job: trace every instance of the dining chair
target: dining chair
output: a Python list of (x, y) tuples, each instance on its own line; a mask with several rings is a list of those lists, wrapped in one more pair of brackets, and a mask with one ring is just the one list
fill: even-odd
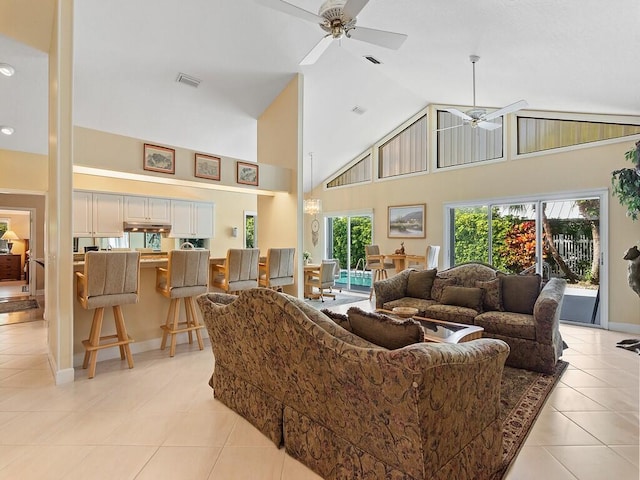
[[(335, 284), (335, 279), (334, 275), (335, 267), (335, 262), (331, 260), (323, 260), (320, 265), (318, 270), (314, 270), (306, 273), (305, 278), (305, 285), (309, 293), (308, 298), (316, 299), (318, 298), (324, 303), (324, 297), (331, 297), (335, 299), (335, 294), (330, 292), (326, 294), (325, 289), (331, 289)], [(318, 293), (313, 292), (314, 287), (318, 289)]]
[(252, 288), (258, 287), (258, 277), (259, 249), (228, 249), (224, 265), (212, 265), (212, 273), (213, 277), (210, 284), (212, 288), (216, 288), (228, 293), (233, 293)]
[(369, 300), (371, 300), (374, 291), (373, 282), (387, 278), (387, 269), (395, 269), (395, 264), (392, 262), (384, 262), (385, 257), (380, 253), (380, 249), (378, 245), (365, 245), (365, 260), (366, 262), (365, 269), (373, 272), (373, 276), (371, 284)]
[(259, 286), (274, 289), (281, 292), (283, 286), (294, 284), (295, 258), (295, 248), (271, 248), (267, 250), (266, 262), (259, 264)]
[[(167, 268), (156, 267), (156, 291), (170, 299), (168, 312), (165, 324), (160, 327), (163, 331), (161, 346), (161, 350), (165, 350), (168, 337), (171, 336), (170, 347), (170, 357), (175, 356), (177, 334), (187, 332), (189, 344), (193, 343), (193, 332), (195, 332), (200, 350), (204, 348), (202, 336), (200, 330), (205, 327), (199, 320), (195, 302), (195, 297), (208, 291), (209, 273), (209, 258), (210, 254), (209, 250), (183, 249), (169, 251)], [(180, 322), (180, 303), (184, 298), (185, 321)]]
[(431, 269), (438, 268), (439, 262), (439, 258), (440, 246), (428, 245), (426, 248), (425, 255), (407, 255), (407, 260), (408, 266), (420, 266), (424, 269)]
[[(82, 341), (85, 351), (83, 363), (83, 369), (89, 368), (88, 373), (88, 378), (92, 379), (95, 375), (98, 350), (115, 347), (119, 347), (121, 359), (127, 360), (129, 368), (134, 368), (134, 363), (129, 344), (134, 341), (127, 332), (121, 305), (138, 303), (140, 258), (140, 252), (122, 252), (90, 251), (85, 254), (84, 272), (76, 272), (77, 283), (76, 288), (77, 300), (84, 309), (94, 309), (89, 338)], [(109, 335), (101, 336), (105, 307), (112, 307), (116, 331), (116, 335)]]

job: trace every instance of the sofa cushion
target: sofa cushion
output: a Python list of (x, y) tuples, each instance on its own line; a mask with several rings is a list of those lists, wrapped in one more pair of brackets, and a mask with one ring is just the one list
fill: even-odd
[(457, 278), (444, 278), (436, 276), (434, 280), (431, 292), (431, 299), (435, 300), (436, 302), (440, 302), (441, 300), (442, 293), (445, 287), (450, 286), (457, 285)]
[(475, 325), (483, 327), (486, 333), (494, 334), (509, 337), (536, 341), (535, 326), (535, 322), (532, 315), (519, 313), (490, 311), (477, 315), (474, 321)]
[(393, 310), (394, 307), (412, 307), (418, 309), (418, 316), (424, 316), (427, 307), (436, 303), (435, 300), (426, 300), (421, 298), (407, 297), (402, 298), (386, 302), (381, 306), (386, 310)]
[(536, 275), (505, 275), (500, 277), (502, 296), (502, 302), (504, 311), (526, 314), (533, 314), (533, 309), (540, 290), (541, 277), (537, 273)]
[(503, 311), (502, 298), (500, 278), (496, 278), (488, 281), (476, 281), (475, 286), (482, 289), (484, 293), (483, 298), (483, 311)]
[(470, 308), (451, 305), (435, 304), (426, 308), (425, 316), (429, 318), (451, 322), (473, 325), (474, 323), (474, 319), (479, 313), (475, 310)]
[(348, 317), (347, 315), (335, 312), (328, 309), (321, 309), (321, 312), (324, 314), (345, 330), (352, 332)]
[(353, 333), (373, 343), (389, 349), (397, 349), (412, 344), (424, 341), (424, 332), (418, 322), (412, 319), (398, 320), (392, 318), (385, 315), (370, 312), (366, 312), (357, 307), (352, 307), (348, 309), (347, 313)]
[(483, 292), (482, 288), (455, 286), (446, 286), (443, 291), (440, 302), (446, 305), (452, 305), (474, 309), (477, 312), (482, 312)]
[(430, 270), (412, 271), (409, 274), (407, 283), (406, 296), (423, 299), (431, 300), (431, 290), (437, 271), (435, 268)]

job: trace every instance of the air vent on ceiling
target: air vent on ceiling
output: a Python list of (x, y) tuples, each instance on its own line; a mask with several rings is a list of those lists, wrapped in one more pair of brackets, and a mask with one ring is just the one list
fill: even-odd
[(354, 113), (361, 115), (365, 113), (366, 111), (367, 110), (357, 105), (353, 107), (351, 111)]
[(201, 82), (201, 80), (183, 73), (179, 73), (176, 79), (177, 82), (180, 83), (196, 88), (198, 87)]
[(377, 65), (383, 63), (381, 62), (373, 56), (368, 55), (363, 57), (372, 63)]

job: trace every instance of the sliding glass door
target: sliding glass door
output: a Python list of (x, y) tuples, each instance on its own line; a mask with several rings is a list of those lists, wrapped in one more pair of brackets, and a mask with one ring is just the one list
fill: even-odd
[(338, 260), (340, 267), (340, 278), (336, 279), (336, 287), (352, 291), (369, 291), (371, 284), (371, 271), (365, 271), (365, 245), (371, 244), (372, 238), (372, 215), (347, 215), (345, 216), (329, 216), (325, 217), (327, 237), (325, 258), (332, 258)]
[(602, 292), (600, 288), (604, 262), (602, 243), (606, 240), (602, 231), (600, 219), (604, 213), (603, 202), (604, 194), (550, 198), (543, 197), (524, 202), (488, 202), (484, 204), (453, 206), (448, 207), (449, 234), (448, 257), (450, 266), (472, 261), (490, 264), (502, 271), (515, 274), (538, 273), (546, 280), (552, 277), (560, 277), (567, 280), (568, 286), (564, 301), (562, 320), (582, 323), (599, 324)]

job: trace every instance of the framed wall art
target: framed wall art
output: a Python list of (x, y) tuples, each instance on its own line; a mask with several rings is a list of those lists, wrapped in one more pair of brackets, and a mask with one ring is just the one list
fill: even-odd
[(426, 238), (426, 232), (425, 228), (426, 222), (426, 204), (417, 204), (413, 205), (388, 206), (388, 238)]
[(195, 153), (195, 177), (219, 181), (221, 177), (221, 159), (217, 157)]
[(152, 171), (171, 174), (175, 174), (175, 150), (170, 148), (148, 144), (144, 144), (143, 166), (144, 170)]
[(238, 161), (236, 164), (237, 166), (237, 183), (240, 184), (253, 185), (257, 186), (258, 182), (259, 168), (257, 164), (247, 163)]

